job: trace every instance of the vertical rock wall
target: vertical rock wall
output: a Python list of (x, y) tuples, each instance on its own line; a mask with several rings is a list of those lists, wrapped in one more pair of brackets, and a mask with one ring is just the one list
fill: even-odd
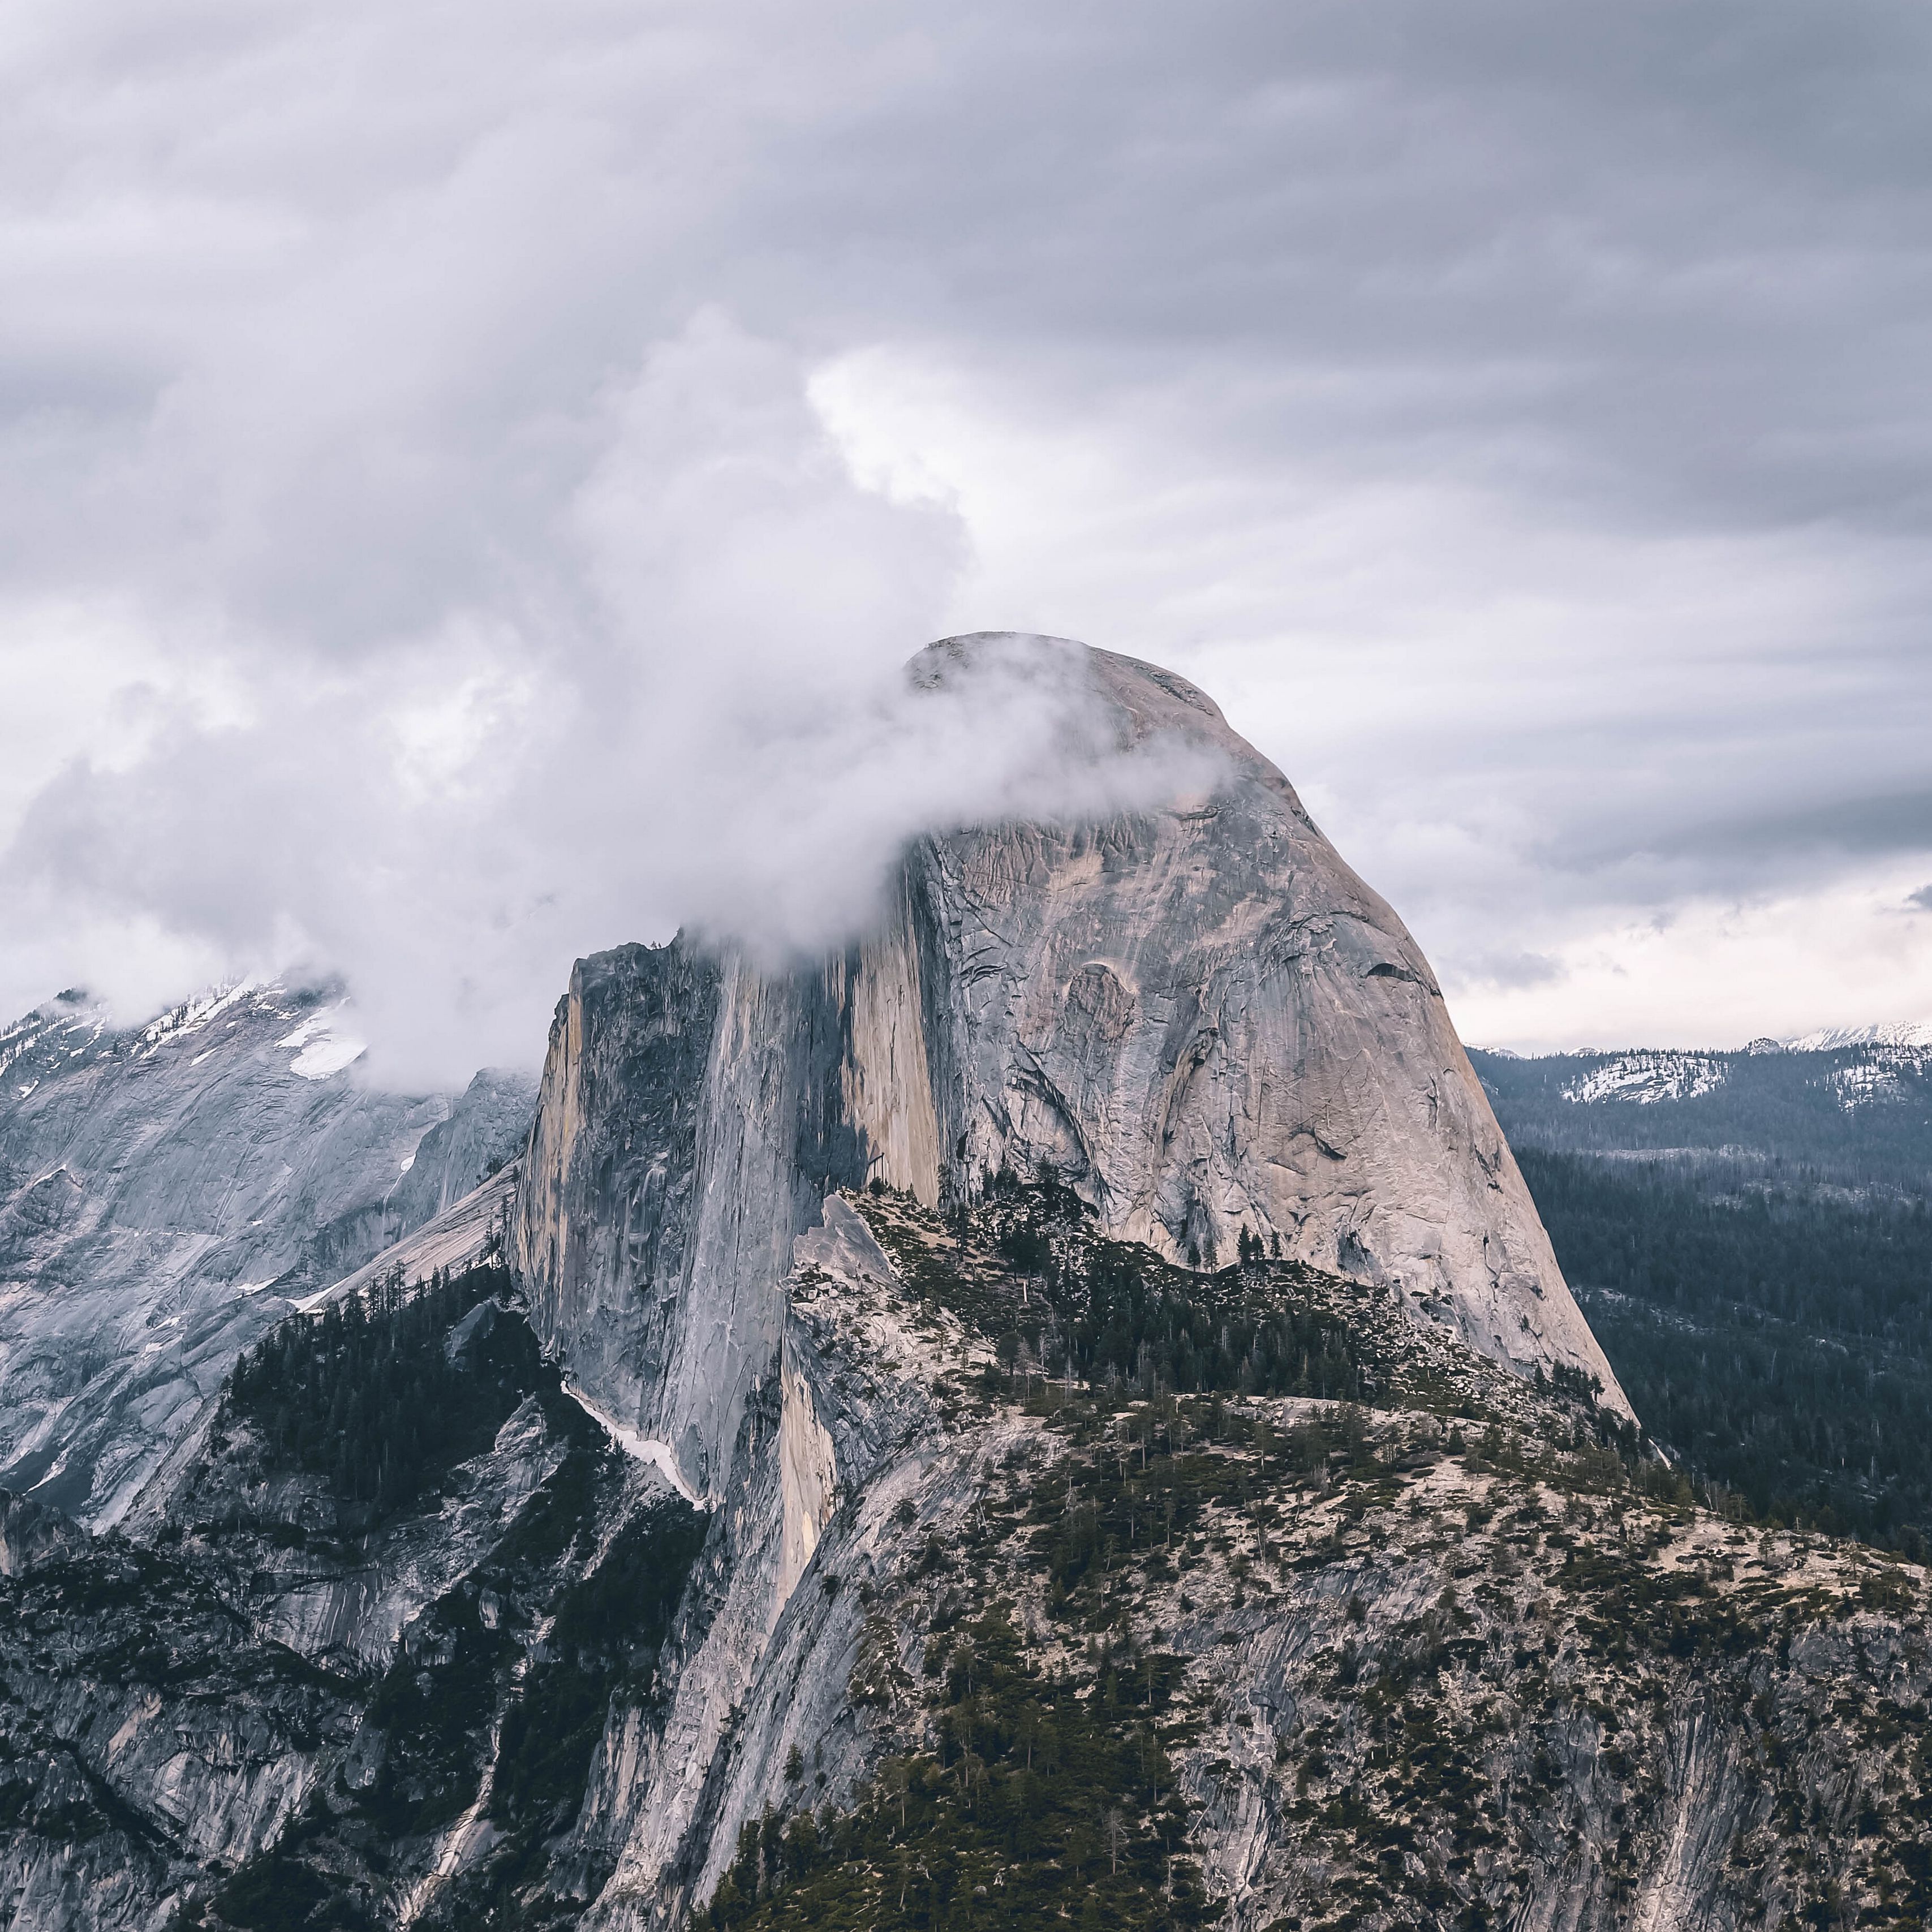
[[(1425, 959), (1391, 910), (1354, 874), (1309, 818), (1287, 781), (1185, 680), (1134, 661), (1091, 651), (1084, 658), (1095, 697), (1126, 748), (1180, 742), (1222, 773), (1208, 794), (1085, 824), (1010, 824), (926, 837), (908, 851), (875, 932), (814, 968), (776, 975), (688, 946), (625, 948), (579, 964), (554, 1027), (537, 1124), (520, 1186), (516, 1244), (539, 1332), (601, 1404), (674, 1451), (687, 1482), (714, 1497), (748, 1394), (774, 1367), (790, 1244), (832, 1188), (878, 1178), (930, 1204), (976, 1193), (990, 1172), (1054, 1166), (1114, 1234), (1206, 1267), (1231, 1260), (1244, 1229), (1316, 1266), (1372, 1281), (1521, 1373), (1561, 1364), (1597, 1377), (1614, 1405), (1624, 1397), (1573, 1300)], [(970, 674), (975, 639), (936, 645), (917, 662), (923, 683)]]
[(857, 956), (834, 957), (817, 971), (771, 977), (731, 957), (709, 958), (678, 942), (664, 947), (628, 946), (578, 964), (556, 1016), (514, 1224), (513, 1247), (538, 1335), (603, 1409), (669, 1450), (691, 1490), (715, 1500), (748, 1396), (774, 1362), (784, 1312), (777, 1286), (790, 1268), (794, 1236), (817, 1222), (825, 1192), (865, 1180), (864, 1138), (845, 1117), (845, 1094), (856, 1078), (848, 1054)]

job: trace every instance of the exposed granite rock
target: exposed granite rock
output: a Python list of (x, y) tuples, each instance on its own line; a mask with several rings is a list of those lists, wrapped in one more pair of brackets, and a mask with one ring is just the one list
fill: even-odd
[(520, 1152), (534, 1097), (531, 1084), (513, 1075), (484, 1073), (458, 1099), (374, 1092), (352, 1072), (356, 1042), (338, 1037), (340, 994), (245, 984), (178, 1006), (143, 1028), (121, 1030), (82, 994), (66, 994), (0, 1034), (0, 1479), (104, 1527), (116, 1521), (170, 1450), (194, 1430), (209, 1396), (241, 1349), (286, 1313), (290, 1300), (328, 1286), (476, 1186), (488, 1164)]
[[(320, 1846), (326, 1879), (296, 1875), (298, 1898), (333, 1886), (360, 1922), (395, 1924), (432, 1910), (453, 1882), (503, 1842), (564, 1822), (502, 1804), (481, 1830), (504, 1716), (549, 1649), (559, 1608), (630, 1534), (691, 1513), (654, 1471), (620, 1454), (562, 1394), (514, 1308), (484, 1299), (436, 1342), (500, 1384), (507, 1364), (526, 1371), (528, 1387), (482, 1453), (438, 1468), (417, 1504), (371, 1520), (319, 1477), (276, 1462), (247, 1420), (230, 1412), (200, 1432), (164, 1494), (154, 1485), (122, 1532), (96, 1537), (45, 1505), (0, 1490), (0, 1922), (23, 1932), (144, 1931), (202, 1923), (244, 1867), (272, 1890), (295, 1846), (340, 1822), (344, 1835)], [(635, 1655), (634, 1618), (608, 1634), (620, 1656)], [(596, 1740), (594, 1727), (575, 1746), (579, 1781)]]
[(777, 1375), (756, 1384), (740, 1427), (731, 1475), (663, 1664), (662, 1714), (614, 1706), (577, 1829), (581, 1870), (605, 1872), (597, 1912), (620, 1924), (675, 1924), (688, 1904), (707, 1900), (743, 1824), (785, 1796), (785, 1768), (794, 1747), (809, 1753), (834, 1796), (848, 1791), (878, 1750), (848, 1697), (864, 1614), (857, 1596), (838, 1587), (841, 1565), (855, 1539), (892, 1528), (890, 1513), (936, 1458), (961, 1460), (960, 1480), (993, 1442), (957, 1442), (942, 1414), (937, 1382), (952, 1354), (970, 1346), (957, 1319), (911, 1307), (890, 1264), (850, 1206), (835, 1198), (826, 1204), (826, 1230), (800, 1238), (798, 1268), (788, 1281)]
[[(97, 1106), (196, 1200), (173, 1140), (253, 1172), (196, 1112), (233, 1105), (259, 1127), (284, 1077), (346, 1096), (289, 1129), (394, 1160), (380, 1192), (309, 1193), (278, 1228), (283, 1289), (326, 1290), (347, 1252), (435, 1215), (340, 1288), (414, 1280), (489, 1248), (502, 1214), (543, 1364), (507, 1299), (482, 1302), (437, 1340), (436, 1364), (480, 1359), (513, 1333), (530, 1372), (424, 1502), (372, 1522), (161, 1378), (123, 1424), (136, 1448), (83, 1495), (127, 1533), (94, 1538), (39, 1503), (0, 1498), (0, 1910), (26, 1932), (221, 1924), (224, 1886), (283, 1886), (374, 1925), (674, 1930), (709, 1904), (754, 1932), (836, 1894), (843, 1922), (890, 1924), (914, 1866), (931, 1887), (1028, 1887), (1072, 1905), (1108, 1844), (1110, 1897), (1131, 1904), (1138, 1858), (1156, 1914), (1220, 1909), (1237, 1932), (1292, 1924), (1512, 1924), (1544, 1932), (1922, 1921), (1932, 1906), (1928, 1579), (1853, 1545), (1746, 1531), (1700, 1510), (1636, 1442), (1414, 943), (1201, 693), (1158, 668), (1094, 652), (1078, 659), (1124, 745), (1173, 736), (1219, 761), (1208, 794), (1092, 824), (968, 828), (921, 839), (904, 855), (875, 931), (839, 954), (787, 971), (681, 941), (580, 962), (557, 1014), (527, 1151), (479, 1190), (474, 1166), (515, 1116), (514, 1092), (478, 1078), (472, 1126), (389, 1114), (334, 1071), (320, 1028), (268, 1041), (320, 1078), (265, 1066), (196, 1101), (202, 1032), (237, 1006), (166, 1026), (116, 1072), (77, 1003), (0, 1040), (15, 1088), (95, 1079), (0, 1130), (16, 1150), (0, 1228), (42, 1299), (70, 1253), (94, 1269), (104, 1155), (86, 1156)], [(982, 1802), (1024, 1802), (1040, 1717), (1106, 1730), (1142, 1765), (1037, 1856), (987, 1833)], [(211, 1387), (284, 1292), (241, 1295), (236, 1256), (272, 1237), (218, 1220), (170, 1280)], [(180, 1105), (151, 1136), (115, 1084), (154, 1063)], [(1150, 1318), (1135, 1352), (1098, 1356), (1107, 1282)], [(970, 674), (970, 638), (923, 655), (922, 682)], [(134, 1390), (117, 1342), (80, 1386)], [(664, 1466), (709, 1506), (696, 1516), (656, 1473)], [(73, 1465), (110, 1463), (70, 1429)]]
[(0, 1578), (16, 1578), (68, 1560), (86, 1542), (85, 1533), (65, 1515), (32, 1498), (0, 1489)]
[(753, 1383), (770, 1370), (783, 1320), (777, 1286), (790, 1268), (793, 1238), (815, 1222), (829, 1188), (863, 1178), (862, 1143), (841, 1107), (839, 1079), (846, 1042), (841, 961), (820, 973), (771, 978), (734, 956), (715, 961), (680, 945), (626, 947), (578, 963), (553, 1024), (530, 1148), (519, 1179), (513, 1250), (538, 1334), (600, 1406), (646, 1437), (668, 1444), (689, 1486), (716, 1499)]
[[(143, 1544), (86, 1534), (37, 1504), (0, 1502), (0, 1899), (22, 1932), (256, 1924), (267, 1896), (380, 1927), (676, 1928), (723, 1892), (726, 1922), (896, 1924), (893, 1884), (1006, 1884), (1078, 1907), (1098, 1887), (1105, 1806), (1164, 1897), (1246, 1932), (1346, 1918), (1366, 1932), (1490, 1922), (1573, 1932), (1920, 1922), (1932, 1877), (1920, 1856), (1932, 1784), (1922, 1740), (1932, 1670), (1926, 1576), (1852, 1545), (1742, 1529), (1692, 1507), (1606, 1448), (1629, 1432), (1581, 1395), (1515, 1378), (1378, 1288), (1276, 1262), (1194, 1274), (1106, 1239), (1053, 1190), (1010, 1188), (950, 1222), (903, 1195), (832, 1198), (794, 1244), (772, 1357), (752, 1387), (703, 1547), (638, 1540), (688, 1512), (646, 1462), (596, 1442), (503, 1301), (479, 1303), (436, 1340), (452, 1364), (506, 1345), (537, 1379), (484, 1452), (447, 1471), (426, 1504), (364, 1529), (320, 1480), (276, 1466), (239, 1417), (200, 1443)], [(1244, 1310), (1301, 1311), (1299, 1348), (1342, 1336), (1360, 1407), (1297, 1394), (1167, 1394), (1156, 1369), (1042, 1381), (1040, 1359), (1066, 1360), (1088, 1283), (1121, 1271), (1204, 1347)], [(1022, 1738), (1078, 1724), (1153, 1772), (1108, 1787), (1029, 1840), (1000, 1820), (1030, 1790)], [(640, 1594), (682, 1592), (668, 1624), (639, 1628)], [(559, 1760), (544, 1726), (568, 1720), (574, 1741)]]
[[(1095, 823), (1001, 824), (922, 838), (905, 855), (876, 932), (843, 952), (791, 973), (764, 972), (730, 950), (630, 946), (579, 963), (553, 1026), (530, 1157), (520, 1182), (514, 1251), (538, 1331), (594, 1400), (676, 1454), (686, 1481), (715, 1498), (753, 1381), (766, 1372), (779, 1331), (778, 1283), (824, 1192), (877, 1178), (928, 1204), (974, 1200), (995, 1171), (1055, 1172), (1094, 1206), (1107, 1232), (1205, 1267), (1232, 1258), (1243, 1231), (1288, 1257), (1381, 1285), (1516, 1372), (1573, 1370), (1628, 1412), (1614, 1376), (1576, 1306), (1426, 962), (1390, 909), (1353, 874), (1310, 820), (1288, 784), (1186, 680), (1114, 655), (1040, 639), (1040, 650), (1076, 652), (1120, 743), (1144, 750), (1165, 739), (1210, 755), (1223, 775), (1210, 794)], [(912, 668), (923, 684), (970, 674), (976, 639), (934, 645)]]
[[(974, 1174), (1009, 1163), (1027, 1172), (1049, 1162), (1096, 1208), (1106, 1230), (1169, 1256), (1231, 1259), (1244, 1227), (1312, 1265), (1394, 1287), (1418, 1312), (1453, 1325), (1478, 1351), (1524, 1373), (1561, 1364), (1598, 1377), (1612, 1403), (1623, 1406), (1614, 1376), (1568, 1293), (1528, 1192), (1454, 1030), (1429, 965), (1391, 909), (1356, 876), (1316, 827), (1282, 775), (1232, 731), (1210, 698), (1174, 674), (1103, 652), (1089, 653), (1093, 680), (1134, 744), (1164, 734), (1217, 754), (1227, 775), (1208, 796), (1096, 825), (995, 826), (922, 842), (907, 865), (942, 1170), (884, 1173), (922, 1198), (970, 1187)], [(934, 646), (915, 669), (936, 682), (970, 667), (974, 639)], [(889, 1166), (884, 1136), (868, 1143)]]
[(385, 1249), (354, 1273), (296, 1303), (305, 1312), (362, 1292), (380, 1281), (406, 1288), (419, 1286), (439, 1271), (446, 1274), (502, 1258), (519, 1168), (512, 1160), (415, 1231)]
[[(863, 1204), (924, 1283), (916, 1288), (833, 1201), (788, 1282), (780, 1376), (758, 1384), (652, 1708), (614, 1703), (582, 1812), (551, 1881), (599, 1928), (673, 1928), (710, 1900), (738, 1858), (742, 1828), (853, 1810), (892, 1838), (888, 1760), (934, 1790), (962, 1717), (946, 1662), (988, 1610), (1017, 1624), (1037, 1700), (1102, 1698), (1094, 1642), (1162, 1663), (1162, 1702), (1124, 1720), (1168, 1738), (1206, 1890), (1239, 1932), (1352, 1910), (1364, 1928), (1483, 1921), (1547, 1928), (1768, 1927), (1823, 1899), (1904, 1901), (1918, 1818), (1932, 1802), (1910, 1722), (1932, 1691), (1926, 1576), (1851, 1546), (1743, 1531), (1677, 1502), (1646, 1498), (1588, 1436), (1588, 1404), (1513, 1380), (1446, 1331), (1418, 1329), (1385, 1294), (1304, 1277), (1357, 1331), (1384, 1378), (1373, 1408), (1269, 1398), (1174, 1408), (1082, 1393), (1028, 1413), (995, 1362), (986, 1330), (1024, 1315), (1024, 1291), (981, 1242), (970, 1252), (903, 1198)], [(790, 1432), (806, 1409), (830, 1445), (832, 1503), (796, 1568)], [(848, 1923), (896, 1923), (877, 1857), (857, 1852), (826, 1877)], [(1060, 1588), (1064, 1545), (1086, 1534), (1114, 1553)], [(1132, 1521), (1160, 1525), (1162, 1496), (1177, 1497), (1154, 1546), (1128, 1556)], [(995, 1824), (982, 1878), (1018, 1862)], [(780, 1892), (771, 1917), (812, 1923), (810, 1904)]]
[(476, 1074), (463, 1093), (451, 1102), (448, 1114), (418, 1142), (406, 1171), (386, 1199), (395, 1232), (387, 1237), (392, 1241), (425, 1226), (470, 1196), (521, 1153), (528, 1137), (535, 1108), (536, 1082), (527, 1073), (486, 1068)]

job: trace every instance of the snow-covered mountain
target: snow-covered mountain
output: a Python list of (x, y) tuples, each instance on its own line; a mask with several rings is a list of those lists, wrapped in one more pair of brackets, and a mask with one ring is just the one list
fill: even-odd
[(301, 988), (250, 982), (209, 992), (129, 1029), (82, 992), (64, 993), (0, 1034), (0, 1480), (104, 1526), (115, 1521), (168, 1450), (190, 1426), (240, 1350), (302, 1298), (328, 1286), (443, 1210), (520, 1148), (533, 1102), (533, 1083), (519, 1076), (484, 1072), (460, 1096), (379, 1093), (351, 1071), (361, 1052), (340, 988)]
[(1726, 1076), (1723, 1060), (1710, 1054), (1666, 1050), (1637, 1050), (1594, 1061), (1562, 1090), (1562, 1099), (1573, 1104), (1590, 1105), (1608, 1100), (1647, 1105), (1694, 1099), (1718, 1090)]
[(1860, 1046), (1932, 1047), (1932, 1018), (1914, 1022), (1871, 1024), (1856, 1027), (1822, 1029), (1787, 1040), (1782, 1043), (1790, 1052), (1831, 1051)]
[(1522, 1058), (1478, 1050), (1472, 1059), (1513, 1145), (1561, 1152), (1636, 1155), (1648, 1152), (1749, 1160), (1807, 1173), (1813, 1181), (1863, 1188), (1876, 1182), (1918, 1196), (1932, 1182), (1932, 1046), (1912, 1043), (1910, 1028), (1856, 1029), (1862, 1036), (1820, 1033), (1788, 1044), (1757, 1040), (1730, 1052), (1633, 1048)]

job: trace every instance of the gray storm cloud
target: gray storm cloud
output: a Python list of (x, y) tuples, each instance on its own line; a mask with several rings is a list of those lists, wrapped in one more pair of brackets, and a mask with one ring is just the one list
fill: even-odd
[(897, 667), (925, 638), (1001, 623), (1081, 637), (1185, 670), (1293, 777), (1354, 862), (1395, 901), (1488, 1037), (1798, 1031), (1932, 1005), (1928, 502), (1931, 500), (1932, 17), (1903, 0), (1645, 0), (1593, 14), (1510, 0), (1106, 8), (652, 5), (203, 1), (138, 20), (118, 0), (22, 0), (0, 46), (0, 1001), (14, 1011), (82, 978), (136, 1006), (219, 974), (304, 959), (348, 974), (397, 1078), (515, 1055), (577, 951), (700, 920), (806, 944), (862, 919), (884, 853), (913, 825), (1027, 796), (1075, 728), (1051, 692), (988, 689), (985, 715), (905, 710)]
[(607, 440), (562, 512), (553, 582), (532, 584), (518, 614), (464, 613), (394, 653), (268, 656), (239, 665), (243, 715), (211, 722), (167, 718), (138, 760), (114, 772), (76, 761), (36, 796), (0, 880), (30, 928), (51, 936), (64, 969), (136, 1012), (179, 990), (180, 976), (326, 971), (348, 980), (377, 1077), (403, 1084), (460, 1082), (478, 1064), (530, 1060), (575, 952), (694, 926), (776, 957), (831, 946), (863, 931), (893, 857), (916, 832), (996, 817), (1088, 812), (1160, 802), (1212, 784), (1213, 767), (1184, 745), (1118, 746), (1077, 649), (989, 636), (940, 688), (916, 686), (901, 662), (934, 618), (958, 536), (943, 514), (891, 505), (855, 486), (808, 410), (788, 359), (710, 315), (649, 357), (634, 380), (606, 398)]

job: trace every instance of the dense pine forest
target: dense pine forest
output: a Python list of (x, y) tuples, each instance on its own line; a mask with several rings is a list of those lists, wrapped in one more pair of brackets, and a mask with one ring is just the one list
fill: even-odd
[(384, 1283), (330, 1307), (315, 1318), (283, 1322), (236, 1364), (225, 1396), (224, 1420), (254, 1428), (269, 1464), (326, 1477), (336, 1497), (374, 1522), (415, 1504), (440, 1472), (488, 1448), (501, 1424), (526, 1396), (555, 1381), (541, 1362), (535, 1339), (520, 1317), (502, 1319), (496, 1299), (512, 1292), (507, 1270), (476, 1267), (418, 1291)]
[(1525, 1149), (1520, 1156), (1560, 1259), (1606, 1353), (1652, 1434), (1702, 1473), (1738, 1491), (1760, 1517), (1858, 1536), (1922, 1557), (1932, 1534), (1932, 1216), (1922, 1202), (1876, 1206), (1771, 1187), (1737, 1191), (1672, 1163), (1618, 1163)]
[(1880, 1048), (1800, 1054), (1568, 1055), (1532, 1060), (1473, 1055), (1523, 1168), (1564, 1272), (1648, 1430), (1691, 1472), (1734, 1491), (1745, 1511), (1763, 1520), (1845, 1533), (1920, 1557), (1932, 1553), (1932, 1128), (1928, 1128), (1927, 1056)]

